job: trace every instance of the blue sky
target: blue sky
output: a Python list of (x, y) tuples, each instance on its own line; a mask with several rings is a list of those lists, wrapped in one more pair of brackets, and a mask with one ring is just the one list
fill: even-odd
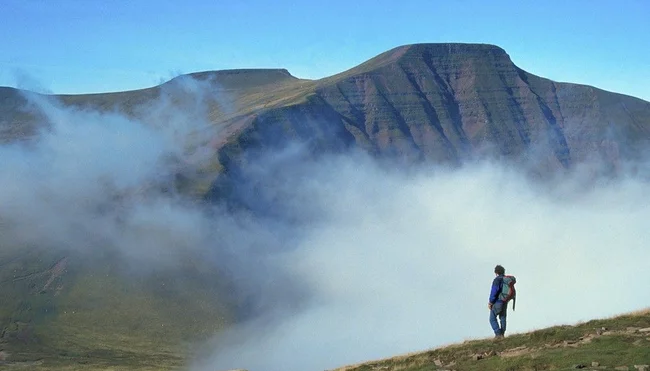
[(305, 78), (319, 78), (348, 69), (384, 51), (399, 45), (422, 42), (472, 42), (496, 44), (505, 49), (518, 66), (532, 73), (558, 81), (582, 83), (650, 100), (650, 1), (642, 0), (603, 1), (599, 0), (528, 1), (472, 0), (420, 0), (384, 1), (380, 0), (276, 1), (181, 1), (0, 0), (0, 85), (58, 93), (86, 93), (133, 89), (152, 86), (181, 73), (218, 69), (268, 67), (286, 68), (294, 75)]

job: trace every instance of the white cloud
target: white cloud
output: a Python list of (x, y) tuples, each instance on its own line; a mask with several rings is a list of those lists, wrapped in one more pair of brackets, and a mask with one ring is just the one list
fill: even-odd
[(311, 206), (325, 216), (303, 226), (305, 236), (298, 248), (282, 255), (278, 262), (298, 282), (306, 283), (312, 299), (301, 311), (262, 319), (242, 327), (239, 335), (249, 340), (230, 347), (221, 344), (213, 357), (197, 362), (196, 370), (242, 368), (253, 370), (289, 370), (322, 369), (429, 348), (470, 338), (491, 336), (486, 305), (495, 264), (501, 264), (518, 278), (517, 312), (509, 311), (509, 334), (562, 323), (571, 323), (643, 308), (650, 301), (645, 275), (650, 252), (645, 243), (650, 236), (644, 222), (650, 217), (650, 207), (644, 196), (650, 190), (648, 184), (633, 178), (598, 183), (588, 190), (567, 177), (561, 192), (534, 184), (518, 172), (497, 163), (479, 163), (456, 170), (425, 170), (411, 174), (383, 169), (365, 157), (356, 156), (315, 164), (295, 192), (301, 197), (309, 195)]

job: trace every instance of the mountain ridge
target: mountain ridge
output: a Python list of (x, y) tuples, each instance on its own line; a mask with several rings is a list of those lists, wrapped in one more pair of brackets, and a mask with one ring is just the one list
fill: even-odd
[[(503, 49), (490, 45), (460, 44), (417, 44), (395, 48), (340, 74), (311, 82), (292, 99), (240, 112), (249, 121), (219, 150), (219, 162), (223, 168), (236, 168), (246, 162), (237, 158), (249, 147), (278, 146), (267, 139), (280, 137), (338, 151), (351, 146), (359, 147), (374, 155), (405, 158), (411, 161), (427, 161), (455, 164), (474, 157), (493, 156), (512, 159), (543, 173), (567, 169), (580, 162), (593, 161), (603, 162), (610, 171), (616, 171), (621, 162), (632, 159), (650, 139), (650, 103), (637, 98), (611, 93), (588, 86), (554, 82), (528, 73), (515, 65)], [(219, 184), (215, 190), (223, 189)]]
[[(286, 69), (242, 69), (198, 72), (177, 77), (155, 87), (133, 91), (102, 94), (53, 96), (67, 106), (119, 112), (136, 117), (156, 102), (168, 100), (167, 110), (192, 111), (200, 105), (209, 124), (218, 130), (218, 135), (207, 139), (213, 159), (201, 171), (203, 176), (190, 191), (211, 200), (230, 198), (241, 199), (247, 190), (238, 195), (238, 184), (247, 182), (246, 168), (264, 151), (272, 151), (294, 143), (305, 143), (307, 151), (313, 153), (336, 153), (357, 147), (376, 157), (400, 159), (410, 163), (427, 162), (456, 166), (464, 161), (486, 157), (506, 159), (543, 177), (559, 171), (565, 171), (580, 163), (595, 162), (601, 172), (614, 174), (620, 171), (624, 163), (638, 161), (650, 139), (650, 102), (584, 85), (556, 82), (529, 73), (515, 65), (505, 50), (492, 44), (430, 43), (398, 46), (346, 71), (317, 80), (305, 80), (294, 77)], [(0, 100), (0, 142), (34, 134), (36, 130), (28, 114), (18, 109), (22, 99), (18, 91), (5, 88)]]
[[(159, 87), (179, 78), (186, 76), (202, 79), (208, 76), (217, 76), (238, 75), (272, 73), (303, 81), (323, 82), (353, 73), (358, 74), (365, 72), (369, 69), (377, 68), (389, 63), (398, 62), (400, 57), (410, 54), (419, 53), (422, 49), (442, 51), (446, 49), (448, 55), (461, 50), (466, 51), (490, 51), (494, 54), (505, 56), (511, 61), (510, 57), (506, 50), (494, 44), (484, 43), (469, 43), (452, 42), (448, 43), (417, 43), (400, 45), (379, 54), (362, 63), (347, 70), (332, 75), (317, 79), (304, 79), (293, 76), (287, 68), (238, 68), (214, 70), (208, 70), (184, 73), (153, 86), (119, 91), (96, 92), (90, 93), (40, 93), (25, 89), (8, 86), (0, 86), (0, 90), (9, 90), (27, 92), (46, 96), (65, 97), (92, 96), (136, 92), (143, 91)], [(625, 93), (611, 91), (591, 85), (566, 81), (559, 81), (546, 79), (558, 84), (569, 84), (592, 88), (604, 92), (633, 98), (645, 101), (644, 99)], [(523, 71), (538, 78), (538, 75)]]

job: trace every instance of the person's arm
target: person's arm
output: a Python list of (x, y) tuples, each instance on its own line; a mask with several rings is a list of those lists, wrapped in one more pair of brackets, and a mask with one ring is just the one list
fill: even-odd
[(499, 293), (500, 293), (502, 284), (502, 277), (498, 276), (500, 277), (495, 277), (492, 284), (489, 300), (488, 308), (491, 309), (492, 305), (497, 301)]

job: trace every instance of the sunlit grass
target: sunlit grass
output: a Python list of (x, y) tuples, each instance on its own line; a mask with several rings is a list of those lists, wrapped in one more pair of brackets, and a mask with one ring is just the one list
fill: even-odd
[(620, 366), (627, 366), (632, 370), (634, 365), (650, 364), (650, 311), (644, 310), (613, 318), (595, 320), (573, 326), (558, 326), (539, 330), (528, 333), (509, 336), (502, 340), (496, 341), (492, 339), (474, 340), (424, 352), (411, 354), (341, 368), (337, 371), (363, 371), (376, 370), (395, 371), (400, 370), (415, 371), (451, 369), (459, 370), (567, 370), (585, 367), (590, 369), (593, 361), (605, 369), (613, 369)]

